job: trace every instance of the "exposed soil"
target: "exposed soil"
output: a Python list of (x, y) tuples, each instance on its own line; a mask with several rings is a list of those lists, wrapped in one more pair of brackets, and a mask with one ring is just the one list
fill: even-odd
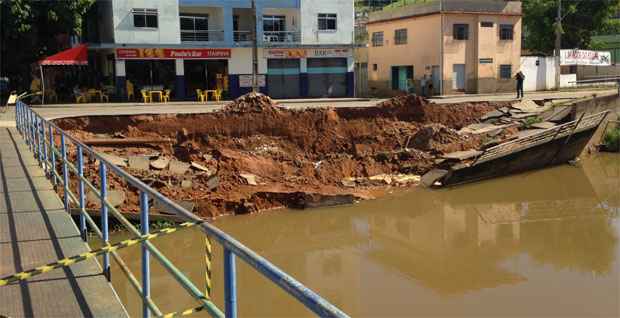
[[(268, 97), (260, 94), (249, 94), (232, 102), (219, 112), (193, 115), (154, 115), (68, 118), (55, 121), (61, 128), (82, 140), (102, 138), (171, 138), (173, 143), (95, 147), (97, 151), (127, 158), (132, 156), (159, 153), (160, 157), (173, 158), (181, 162), (198, 164), (200, 168), (191, 168), (180, 174), (168, 169), (159, 170), (153, 169), (139, 170), (127, 168), (131, 173), (173, 199), (194, 202), (196, 214), (206, 217), (235, 213), (247, 213), (279, 207), (310, 207), (325, 204), (351, 203), (355, 200), (372, 198), (382, 194), (389, 185), (415, 185), (415, 179), (407, 176), (420, 175), (432, 169), (441, 154), (480, 147), (483, 141), (477, 136), (457, 133), (458, 129), (478, 121), (485, 113), (506, 105), (506, 103), (472, 103), (449, 105), (430, 104), (423, 98), (407, 95), (396, 97), (375, 107), (311, 109), (298, 111), (281, 108)], [(126, 200), (120, 207), (126, 211), (138, 211), (138, 193), (114, 176), (110, 182), (110, 188), (125, 192)], [(92, 162), (86, 166), (85, 174), (97, 183), (98, 167)], [(69, 147), (69, 156), (75, 159), (75, 148)]]

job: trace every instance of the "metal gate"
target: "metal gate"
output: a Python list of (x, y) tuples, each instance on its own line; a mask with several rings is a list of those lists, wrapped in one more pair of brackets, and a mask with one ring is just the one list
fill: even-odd
[(344, 97), (347, 93), (347, 81), (346, 77), (347, 69), (347, 58), (309, 58), (307, 61), (308, 83), (308, 93), (310, 97)]
[(268, 59), (268, 67), (267, 82), (269, 94), (272, 98), (293, 98), (300, 97), (300, 63), (298, 59)]

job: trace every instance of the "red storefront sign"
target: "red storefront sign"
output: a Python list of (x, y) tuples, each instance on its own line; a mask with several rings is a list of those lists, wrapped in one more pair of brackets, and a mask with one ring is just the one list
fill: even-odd
[(117, 59), (206, 59), (229, 58), (231, 57), (231, 49), (180, 49), (158, 48), (116, 48), (116, 55)]

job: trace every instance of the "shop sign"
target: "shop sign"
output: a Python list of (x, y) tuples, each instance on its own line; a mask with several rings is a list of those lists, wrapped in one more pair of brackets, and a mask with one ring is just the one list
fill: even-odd
[[(252, 75), (240, 75), (239, 78), (239, 86), (245, 88), (252, 87)], [(261, 87), (265, 87), (266, 85), (266, 76), (264, 75), (257, 75), (258, 86)]]
[(480, 58), (479, 61), (480, 64), (492, 64), (493, 62), (493, 58)]
[(579, 65), (602, 66), (611, 66), (611, 53), (604, 51), (574, 50), (561, 50), (560, 61), (561, 65)]
[(265, 55), (267, 58), (288, 59), (288, 58), (292, 59), (305, 58), (306, 56), (306, 50), (302, 49), (267, 49)]
[(120, 48), (116, 49), (116, 59), (206, 59), (227, 58), (231, 57), (231, 49), (180, 49), (158, 48)]
[(339, 49), (308, 49), (307, 52), (307, 56), (313, 58), (319, 58), (323, 57), (328, 58), (336, 58), (341, 57), (339, 58), (351, 57), (352, 55), (352, 50), (347, 48), (341, 48)]

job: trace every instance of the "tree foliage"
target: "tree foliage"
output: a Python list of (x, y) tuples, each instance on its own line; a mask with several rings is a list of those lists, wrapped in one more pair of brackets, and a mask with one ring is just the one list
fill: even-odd
[(54, 0), (48, 1), (26, 0), (0, 0), (0, 61), (2, 65), (0, 72), (12, 78), (14, 84), (16, 80), (27, 81), (28, 74), (30, 65), (41, 58), (55, 53), (66, 48), (67, 40), (71, 35), (79, 35), (82, 28), (82, 17), (96, 0)]
[[(618, 24), (610, 19), (620, 7), (620, 0), (562, 0), (562, 49), (583, 48), (589, 48), (591, 43), (591, 37), (607, 30), (613, 30)], [(555, 34), (558, 0), (523, 0), (523, 21), (525, 40), (524, 47), (534, 52), (552, 54), (555, 44)]]

